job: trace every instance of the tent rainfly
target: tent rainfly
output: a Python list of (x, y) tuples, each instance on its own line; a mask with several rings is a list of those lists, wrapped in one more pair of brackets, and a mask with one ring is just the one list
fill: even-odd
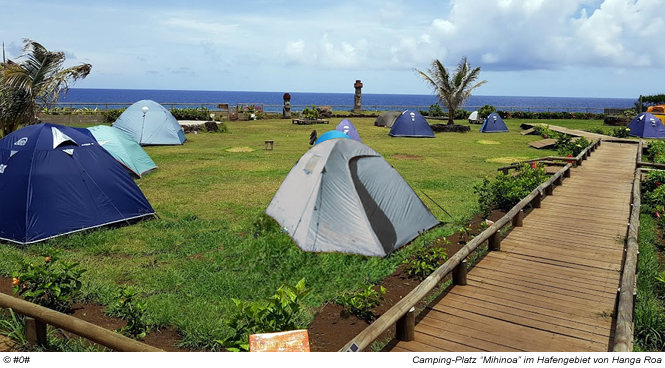
[(136, 142), (132, 140), (130, 136), (122, 130), (103, 125), (86, 128), (99, 144), (105, 149), (130, 172), (139, 178), (158, 167), (141, 146)]
[(151, 100), (141, 100), (128, 107), (120, 116), (113, 125), (113, 127), (124, 131), (135, 141), (141, 145), (179, 145), (184, 143), (186, 139), (183, 129), (173, 115), (165, 108), (161, 105)]
[(65, 234), (155, 215), (154, 210), (123, 166), (119, 163), (90, 136), (70, 127), (44, 123), (25, 127), (6, 136), (0, 140), (0, 196), (3, 200), (0, 216), (0, 239), (21, 244), (29, 244)]
[(665, 127), (657, 117), (650, 113), (646, 112), (638, 115), (628, 124), (627, 128), (630, 129), (629, 134), (632, 136), (646, 138), (665, 138)]
[(427, 121), (418, 111), (412, 110), (406, 110), (397, 117), (389, 133), (390, 136), (395, 137), (419, 137), (434, 138), (435, 135), (431, 127)]
[(352, 122), (347, 119), (343, 119), (337, 126), (335, 130), (340, 131), (349, 136), (350, 138), (360, 142), (362, 142), (356, 128), (353, 124)]
[(431, 228), (439, 223), (401, 175), (378, 152), (363, 144), (351, 139), (331, 139), (316, 145), (303, 155), (287, 175), (265, 212), (276, 220), (302, 250), (316, 252), (339, 252), (384, 257), (415, 238), (418, 234)]
[(472, 111), (468, 118), (468, 122), (471, 124), (479, 124), (480, 122), (479, 116), (478, 115), (478, 111)]
[(496, 113), (491, 113), (484, 121), (482, 127), (481, 125), (480, 132), (483, 133), (509, 132), (509, 131), (505, 123), (501, 117)]
[(352, 137), (350, 137), (343, 132), (342, 132), (338, 130), (333, 130), (327, 132), (323, 134), (316, 140), (315, 144), (318, 144), (327, 140), (339, 138), (345, 138), (349, 139)]

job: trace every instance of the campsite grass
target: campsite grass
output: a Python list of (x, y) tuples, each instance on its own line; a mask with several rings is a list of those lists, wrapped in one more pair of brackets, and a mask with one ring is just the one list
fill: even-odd
[[(175, 325), (182, 335), (184, 345), (201, 349), (216, 349), (215, 340), (223, 339), (230, 333), (224, 321), (234, 310), (232, 299), (261, 300), (272, 295), (282, 283), (296, 284), (302, 277), (313, 291), (306, 301), (313, 309), (342, 292), (358, 289), (369, 282), (377, 282), (392, 273), (414, 246), (407, 246), (383, 259), (346, 254), (316, 254), (303, 252), (276, 226), (266, 230), (255, 226), (284, 178), (302, 154), (308, 150), (310, 132), (315, 129), (321, 134), (336, 127), (339, 117), (326, 125), (299, 126), (291, 124), (290, 120), (267, 120), (244, 122), (227, 122), (228, 133), (188, 134), (184, 146), (153, 146), (145, 149), (160, 168), (136, 181), (160, 217), (128, 226), (99, 229), (75, 234), (24, 247), (0, 242), (0, 273), (8, 276), (17, 269), (21, 259), (32, 260), (58, 250), (63, 260), (80, 262), (87, 271), (83, 276), (82, 300), (106, 305), (112, 303), (118, 287), (133, 285), (147, 303), (150, 318), (162, 326)], [(480, 125), (473, 125), (470, 133), (438, 133), (435, 139), (390, 138), (387, 128), (373, 127), (374, 118), (352, 118), (364, 143), (381, 153), (407, 181), (439, 220), (450, 224), (432, 230), (415, 240), (421, 244), (440, 236), (447, 236), (477, 212), (477, 199), (472, 186), (486, 176), (495, 177), (497, 168), (515, 160), (551, 155), (553, 151), (537, 151), (526, 144), (540, 137), (520, 135), (519, 125), (525, 120), (505, 120), (511, 132), (487, 135), (478, 132)], [(565, 126), (583, 128), (598, 125), (595, 121), (566, 121)], [(264, 150), (264, 140), (274, 140), (274, 150)], [(233, 152), (235, 147), (255, 149), (250, 152)], [(491, 140), (500, 144), (483, 144), (478, 141)], [(555, 126), (561, 121), (547, 121)], [(438, 207), (443, 207), (452, 217)]]

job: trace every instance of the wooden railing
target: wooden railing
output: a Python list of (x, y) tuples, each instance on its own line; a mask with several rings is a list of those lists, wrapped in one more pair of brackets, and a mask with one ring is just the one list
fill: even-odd
[[(343, 346), (339, 351), (361, 351), (365, 349), (392, 326), (396, 324), (396, 337), (401, 340), (409, 340), (413, 338), (413, 330), (415, 322), (415, 306), (437, 286), (442, 279), (452, 273), (453, 285), (466, 285), (467, 257), (482, 244), (488, 241), (488, 250), (499, 250), (501, 241), (500, 232), (502, 228), (510, 223), (516, 227), (522, 226), (525, 207), (529, 204), (538, 209), (544, 194), (548, 195), (552, 194), (554, 186), (562, 184), (564, 177), (570, 176), (571, 163), (568, 163), (547, 180), (525, 197), (500, 219), (470, 241), (409, 293), (353, 339)], [(596, 140), (577, 156), (581, 159), (585, 158), (600, 145), (600, 140)], [(572, 160), (568, 156), (567, 160)], [(577, 161), (577, 157), (572, 159)]]
[(68, 315), (37, 305), (15, 297), (0, 293), (0, 307), (5, 308), (10, 308), (16, 313), (26, 317), (26, 337), (29, 342), (44, 345), (46, 342), (46, 332), (47, 324), (62, 329), (84, 338), (115, 351), (128, 352), (161, 352), (162, 350), (129, 338), (117, 333)]

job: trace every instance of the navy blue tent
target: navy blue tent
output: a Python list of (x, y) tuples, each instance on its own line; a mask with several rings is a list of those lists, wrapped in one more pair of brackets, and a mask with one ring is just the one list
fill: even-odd
[(2, 203), (0, 214), (0, 239), (21, 244), (33, 243), (57, 236), (96, 227), (154, 215), (154, 210), (123, 166), (118, 162), (91, 137), (73, 128), (51, 124), (39, 124), (25, 127), (0, 139), (0, 196)]
[(356, 128), (355, 127), (352, 122), (347, 119), (344, 119), (337, 125), (336, 130), (344, 133), (350, 137), (350, 138), (355, 140), (359, 142), (362, 142)]
[(502, 118), (496, 113), (491, 113), (484, 121), (480, 129), (481, 134), (482, 133), (506, 132), (509, 131)]
[(628, 127), (630, 130), (629, 134), (636, 137), (651, 138), (665, 138), (665, 127), (657, 117), (649, 113), (645, 112), (638, 115), (629, 123)]
[(424, 117), (419, 112), (412, 110), (406, 110), (396, 118), (388, 135), (395, 137), (436, 137), (431, 127)]

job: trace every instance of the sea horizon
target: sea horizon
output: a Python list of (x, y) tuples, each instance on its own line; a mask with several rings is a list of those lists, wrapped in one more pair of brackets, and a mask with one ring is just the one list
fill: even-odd
[[(76, 107), (101, 108), (111, 109), (125, 107), (139, 100), (151, 100), (172, 107), (179, 105), (198, 105), (214, 110), (218, 104), (227, 104), (233, 106), (250, 104), (263, 105), (265, 111), (281, 111), (284, 102), (283, 97), (286, 92), (291, 96), (291, 106), (295, 109), (308, 106), (331, 106), (336, 109), (351, 110), (354, 105), (354, 93), (293, 92), (229, 91), (134, 89), (79, 88), (70, 88), (67, 94), (62, 94), (58, 104)], [(602, 113), (605, 108), (631, 108), (637, 99), (627, 98), (570, 97), (472, 95), (461, 109), (475, 110), (485, 105), (493, 105), (497, 110), (560, 111)], [(439, 102), (435, 94), (390, 94), (362, 93), (361, 107), (365, 110), (399, 110), (409, 108), (421, 110)]]

